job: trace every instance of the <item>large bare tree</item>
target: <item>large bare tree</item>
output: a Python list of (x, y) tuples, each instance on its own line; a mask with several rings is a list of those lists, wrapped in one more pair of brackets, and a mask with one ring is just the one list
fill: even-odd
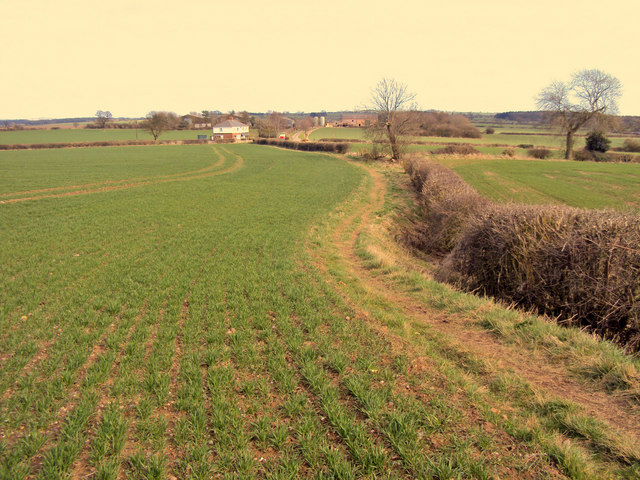
[(402, 153), (402, 136), (408, 134), (415, 121), (415, 116), (410, 113), (417, 108), (415, 102), (415, 94), (408, 91), (407, 86), (397, 82), (393, 79), (384, 78), (373, 88), (369, 108), (378, 113), (378, 122), (370, 126), (370, 132), (374, 137), (381, 136), (386, 140), (391, 151), (391, 162), (400, 160)]
[(281, 113), (275, 111), (270, 113), (266, 118), (261, 119), (258, 123), (259, 135), (260, 137), (273, 138), (277, 137), (279, 133), (283, 130), (285, 124), (284, 117)]
[(112, 120), (112, 114), (110, 111), (106, 111), (98, 110), (96, 113), (96, 126), (99, 128), (105, 128), (107, 123)]
[(555, 81), (541, 91), (537, 98), (538, 109), (546, 112), (552, 123), (560, 127), (566, 135), (566, 144), (565, 159), (572, 159), (574, 138), (577, 131), (584, 126), (593, 125), (605, 125), (609, 116), (617, 113), (617, 100), (622, 92), (621, 82), (616, 78), (597, 69), (585, 69), (574, 74), (569, 82)]
[(304, 136), (307, 140), (309, 136), (309, 131), (313, 128), (314, 122), (312, 118), (308, 116), (305, 116), (300, 118), (295, 121), (295, 125), (296, 129), (302, 130), (304, 132)]
[(171, 112), (150, 112), (147, 116), (142, 125), (144, 129), (150, 133), (154, 137), (154, 141), (156, 141), (160, 134), (166, 131), (178, 127), (179, 119), (175, 113)]

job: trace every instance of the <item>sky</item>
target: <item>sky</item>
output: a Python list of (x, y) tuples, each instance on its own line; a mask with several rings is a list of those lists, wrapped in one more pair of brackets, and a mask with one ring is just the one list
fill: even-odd
[(640, 115), (640, 38), (638, 34), (639, 0), (447, 0), (241, 0), (183, 0), (178, 2), (165, 0), (0, 0), (0, 93), (0, 119), (82, 117), (95, 115), (97, 110), (108, 110), (116, 117), (138, 117), (159, 109), (185, 114), (195, 110), (312, 112), (361, 109), (370, 103), (371, 90), (383, 78), (393, 78), (415, 93), (419, 108), (464, 112), (491, 112), (535, 110), (535, 96), (553, 80), (567, 81), (573, 73), (586, 68), (598, 68), (620, 79), (624, 92), (618, 103), (621, 115)]

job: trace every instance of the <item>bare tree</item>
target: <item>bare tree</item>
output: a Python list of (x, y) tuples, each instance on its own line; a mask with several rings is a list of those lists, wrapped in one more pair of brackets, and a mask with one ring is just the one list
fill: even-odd
[(547, 112), (552, 123), (559, 126), (566, 135), (566, 146), (565, 159), (573, 159), (573, 151), (574, 135), (581, 127), (589, 125), (602, 126), (617, 112), (617, 100), (622, 92), (622, 84), (617, 78), (596, 69), (585, 69), (574, 74), (569, 82), (563, 82), (555, 81), (541, 91), (536, 100), (538, 109)]
[(314, 125), (313, 119), (310, 117), (306, 116), (296, 120), (295, 124), (296, 128), (301, 130), (304, 131), (305, 138), (307, 138), (308, 140), (309, 132), (313, 127)]
[(406, 85), (398, 83), (393, 79), (385, 79), (380, 81), (372, 91), (370, 108), (378, 113), (379, 121), (371, 126), (369, 130), (375, 141), (376, 137), (383, 136), (388, 144), (391, 151), (391, 162), (399, 161), (402, 154), (402, 136), (408, 134), (416, 117), (409, 112), (416, 109), (415, 94), (408, 91)]
[(271, 138), (275, 138), (282, 130), (284, 126), (284, 118), (282, 114), (278, 112), (271, 112), (265, 119), (261, 119), (258, 123), (259, 135), (262, 137)]
[(246, 111), (243, 111), (237, 114), (237, 120), (246, 125), (248, 125), (252, 126), (252, 118), (250, 114)]
[(110, 111), (106, 111), (98, 110), (96, 113), (96, 124), (98, 128), (105, 128), (106, 124), (110, 121), (112, 120), (112, 115)]
[(178, 116), (172, 112), (150, 112), (143, 122), (142, 127), (152, 135), (155, 142), (160, 134), (177, 126), (179, 122)]

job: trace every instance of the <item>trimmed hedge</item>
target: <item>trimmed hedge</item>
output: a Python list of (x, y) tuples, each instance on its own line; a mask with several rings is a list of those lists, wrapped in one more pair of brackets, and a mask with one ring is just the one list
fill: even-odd
[(441, 274), (468, 290), (480, 292), (558, 318), (559, 322), (585, 327), (634, 351), (640, 351), (640, 216), (601, 210), (589, 210), (547, 205), (541, 206), (510, 205), (492, 208), (469, 222), (457, 245), (444, 263)]
[(269, 139), (261, 138), (254, 141), (255, 144), (274, 146), (290, 149), (305, 151), (312, 151), (329, 152), (343, 154), (347, 152), (349, 148), (348, 143), (311, 142), (298, 142), (283, 140)]
[(452, 144), (440, 149), (435, 150), (431, 152), (432, 154), (455, 155), (472, 155), (481, 154), (481, 152), (472, 146), (467, 144)]
[(362, 139), (354, 139), (332, 138), (322, 138), (317, 140), (319, 142), (324, 142), (345, 143), (367, 143), (367, 141)]
[(419, 214), (405, 232), (405, 240), (412, 246), (430, 254), (447, 254), (440, 266), (437, 277), (466, 290), (488, 295), (557, 318), (558, 322), (583, 327), (621, 344), (631, 351), (640, 351), (640, 215), (626, 214), (608, 210), (589, 210), (560, 206), (496, 205), (483, 197), (451, 170), (420, 158), (410, 157), (405, 165), (418, 196)]
[(548, 149), (542, 148), (532, 148), (527, 151), (528, 155), (536, 159), (547, 159), (551, 157), (552, 153), (552, 151)]
[(419, 220), (405, 230), (405, 239), (412, 247), (417, 248), (430, 254), (446, 254), (454, 248), (462, 232), (466, 227), (470, 218), (477, 215), (489, 205), (489, 201), (482, 196), (453, 171), (431, 161), (410, 156), (405, 162), (405, 168), (410, 177), (414, 187), (418, 194), (419, 212)]
[(629, 153), (619, 153), (609, 152), (605, 153), (583, 149), (584, 150), (579, 150), (574, 153), (574, 160), (579, 161), (611, 162), (619, 162), (623, 163), (636, 162), (640, 162), (640, 157)]

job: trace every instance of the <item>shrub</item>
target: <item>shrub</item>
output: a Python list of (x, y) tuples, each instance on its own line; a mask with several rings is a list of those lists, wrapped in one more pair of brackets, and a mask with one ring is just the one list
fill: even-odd
[(378, 160), (383, 158), (386, 156), (384, 147), (377, 143), (373, 143), (370, 148), (366, 148), (360, 151), (360, 155), (362, 159), (370, 161), (373, 160)]
[(435, 154), (458, 155), (471, 155), (478, 154), (482, 153), (470, 145), (462, 144), (456, 144), (454, 145), (449, 145), (441, 149), (434, 150), (432, 153)]
[(447, 253), (455, 246), (461, 233), (468, 223), (469, 219), (480, 214), (488, 205), (489, 201), (482, 196), (453, 171), (433, 162), (417, 157), (408, 157), (404, 163), (415, 190), (418, 194), (419, 212), (419, 219), (405, 229), (404, 235), (407, 242), (412, 246), (428, 253)]
[(573, 158), (578, 161), (612, 162), (631, 162), (640, 161), (640, 158), (628, 153), (615, 153), (611, 152), (605, 153), (594, 151), (590, 151), (586, 149), (576, 151)]
[(622, 150), (628, 152), (640, 153), (640, 142), (630, 139), (626, 139), (623, 144)]
[(519, 143), (518, 148), (525, 149), (530, 149), (534, 147), (532, 144), (520, 144)]
[(515, 149), (511, 148), (508, 148), (503, 151), (503, 155), (510, 157), (514, 157), (516, 153)]
[(627, 153), (616, 153), (608, 152), (607, 155), (611, 160), (611, 161), (628, 163), (629, 162), (636, 162), (640, 161), (640, 157), (638, 156)]
[(491, 127), (487, 127), (485, 131), (485, 134), (494, 134), (495, 132), (494, 128)]
[(584, 150), (578, 150), (574, 152), (574, 160), (579, 161), (594, 161), (594, 158), (593, 153), (587, 150), (583, 149)]
[(586, 327), (606, 337), (627, 345), (633, 350), (640, 350), (640, 290), (638, 283), (640, 270), (640, 216), (606, 211), (584, 210), (558, 206), (532, 206), (517, 205), (496, 207), (471, 218), (465, 231), (456, 247), (448, 257), (440, 274), (454, 280), (462, 287), (496, 297), (558, 318), (563, 322)]
[(586, 140), (586, 150), (593, 152), (599, 152), (604, 153), (608, 151), (612, 142), (605, 136), (604, 132), (600, 131), (592, 131), (587, 135)]
[(528, 155), (534, 158), (539, 159), (546, 159), (550, 158), (552, 153), (551, 150), (543, 148), (532, 148), (528, 150)]
[(480, 130), (475, 127), (467, 117), (457, 114), (451, 114), (443, 112), (424, 112), (419, 114), (417, 118), (419, 126), (415, 133), (424, 136), (452, 137), (473, 138), (481, 138)]

